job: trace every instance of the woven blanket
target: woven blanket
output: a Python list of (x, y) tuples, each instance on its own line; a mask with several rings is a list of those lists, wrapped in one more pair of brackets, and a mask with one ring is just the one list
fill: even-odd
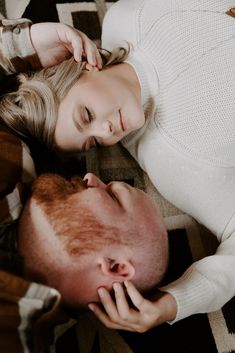
[[(150, 330), (144, 334), (132, 333), (107, 329), (95, 319), (91, 312), (78, 315), (77, 322), (58, 339), (56, 353), (68, 352), (93, 353), (141, 353), (162, 352), (166, 353), (174, 351), (196, 353), (200, 352), (215, 353), (224, 353), (235, 352), (235, 297), (220, 310), (209, 314), (194, 315), (173, 325), (165, 324)], [(170, 245), (170, 266), (164, 282), (168, 282), (178, 278), (191, 263), (215, 251), (217, 244), (215, 238), (210, 232), (195, 221), (189, 215), (185, 214), (165, 200), (154, 187), (148, 177), (123, 147), (118, 144), (111, 147), (92, 150), (82, 157), (78, 156), (73, 159), (73, 170), (78, 173), (93, 172), (106, 182), (113, 180), (122, 180), (147, 192), (161, 209), (167, 226)], [(0, 0), (0, 12), (9, 18), (24, 17), (31, 19), (34, 23), (48, 21), (60, 21), (74, 26), (85, 32), (88, 36), (98, 44), (100, 43), (101, 27), (104, 15), (108, 7), (112, 6), (113, 2), (102, 0), (91, 1), (35, 0)]]

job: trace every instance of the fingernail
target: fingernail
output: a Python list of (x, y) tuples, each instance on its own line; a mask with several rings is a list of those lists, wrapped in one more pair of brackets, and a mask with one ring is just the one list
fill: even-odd
[(102, 298), (104, 297), (104, 290), (101, 288), (99, 288), (98, 291), (99, 296)]
[(128, 281), (126, 279), (124, 282), (125, 287), (127, 288), (128, 286)]
[(90, 59), (90, 63), (92, 66), (96, 66), (96, 59), (94, 57)]
[(113, 288), (115, 291), (118, 290), (118, 285), (119, 287), (118, 283), (114, 283), (113, 286)]
[(88, 304), (88, 308), (92, 311), (94, 311), (94, 308), (92, 304)]

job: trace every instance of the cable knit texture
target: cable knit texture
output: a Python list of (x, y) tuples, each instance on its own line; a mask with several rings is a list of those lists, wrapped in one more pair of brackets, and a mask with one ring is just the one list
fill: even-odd
[(161, 289), (171, 293), (176, 299), (178, 306), (177, 316), (174, 322), (193, 314), (218, 310), (235, 295), (235, 127), (235, 19), (225, 13), (234, 6), (234, 1), (222, 0), (218, 1), (206, 0), (202, 1), (170, 0), (120, 0), (110, 8), (104, 20), (102, 42), (102, 47), (111, 50), (129, 40), (133, 48), (127, 62), (133, 66), (140, 81), (143, 107), (145, 111), (146, 123), (141, 129), (127, 136), (122, 142), (139, 164), (145, 170), (160, 193), (173, 204), (196, 219), (216, 235), (220, 243), (215, 255), (203, 259), (194, 263), (182, 277)]

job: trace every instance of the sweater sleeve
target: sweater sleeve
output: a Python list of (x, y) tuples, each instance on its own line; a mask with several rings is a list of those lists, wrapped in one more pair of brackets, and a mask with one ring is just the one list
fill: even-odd
[[(180, 278), (159, 289), (171, 293), (177, 304), (177, 315), (173, 323), (192, 315), (199, 313), (207, 313), (219, 310), (235, 295), (235, 195), (235, 188), (234, 167), (224, 168), (210, 165), (178, 151), (161, 135), (150, 129), (146, 132), (144, 139), (139, 142), (138, 157), (143, 167), (148, 173), (153, 183), (167, 200), (186, 213), (190, 215), (217, 237), (219, 244), (214, 254), (203, 258), (193, 263)], [(211, 138), (208, 131), (207, 139)]]
[(161, 290), (171, 293), (174, 297), (177, 303), (177, 315), (175, 319), (172, 323), (176, 322), (191, 315), (199, 313), (207, 313), (219, 310), (227, 302), (235, 295), (235, 215), (234, 215), (228, 225), (223, 235), (223, 240), (214, 255), (208, 256), (192, 264), (179, 279), (161, 288)]
[(0, 24), (0, 77), (3, 77), (5, 75), (23, 71), (40, 67), (40, 62), (33, 46), (31, 42), (30, 35), (30, 31), (31, 21), (27, 19), (22, 18), (22, 19), (11, 20), (7, 19), (1, 19)]

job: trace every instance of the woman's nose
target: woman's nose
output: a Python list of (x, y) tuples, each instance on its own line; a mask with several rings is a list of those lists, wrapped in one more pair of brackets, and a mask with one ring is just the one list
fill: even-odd
[(94, 136), (102, 139), (106, 139), (112, 137), (117, 131), (116, 127), (115, 129), (114, 121), (110, 118), (104, 118), (100, 119), (96, 119), (93, 124), (92, 123), (89, 127), (89, 132), (91, 136)]
[(88, 173), (84, 176), (83, 180), (86, 181), (87, 185), (87, 187), (97, 187), (106, 188), (106, 184), (103, 183), (97, 176), (92, 173)]
[(108, 120), (103, 121), (103, 122), (101, 126), (102, 132), (104, 137), (108, 137), (113, 135), (114, 131), (114, 127), (112, 122), (111, 121), (107, 119)]

